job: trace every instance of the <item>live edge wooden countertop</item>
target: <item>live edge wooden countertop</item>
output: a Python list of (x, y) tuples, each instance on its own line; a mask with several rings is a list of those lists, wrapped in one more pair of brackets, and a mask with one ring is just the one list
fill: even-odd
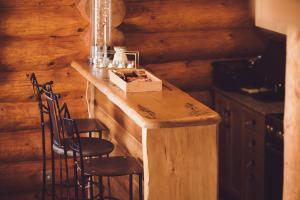
[(118, 106), (125, 113), (138, 125), (143, 128), (155, 129), (156, 128), (168, 128), (181, 127), (205, 125), (217, 124), (220, 120), (220, 118), (218, 114), (209, 108), (174, 86), (167, 82), (163, 81), (163, 92), (126, 93), (121, 90), (110, 82), (108, 78), (103, 78), (103, 73), (107, 73), (105, 70), (95, 69), (87, 62), (81, 61), (73, 61), (70, 65), (86, 79), (90, 82), (101, 92), (106, 95), (108, 99)]

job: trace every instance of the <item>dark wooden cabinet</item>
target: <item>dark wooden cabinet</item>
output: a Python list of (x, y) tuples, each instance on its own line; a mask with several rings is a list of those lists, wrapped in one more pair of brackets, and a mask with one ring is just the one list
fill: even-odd
[(264, 200), (264, 138), (265, 132), (264, 125), (265, 119), (264, 115), (257, 113), (237, 102), (221, 94), (215, 93), (215, 106), (216, 110), (221, 116), (223, 120), (220, 125), (219, 132), (219, 179), (221, 196), (225, 197), (229, 200)]

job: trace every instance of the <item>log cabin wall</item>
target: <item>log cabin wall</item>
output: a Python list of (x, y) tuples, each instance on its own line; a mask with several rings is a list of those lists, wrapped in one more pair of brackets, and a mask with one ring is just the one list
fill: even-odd
[(41, 164), (41, 139), (39, 125), (39, 114), (37, 104), (34, 97), (32, 87), (28, 77), (31, 72), (35, 72), (40, 82), (52, 80), (55, 82), (54, 90), (62, 94), (63, 100), (69, 103), (75, 116), (87, 116), (85, 100), (85, 91), (86, 83), (81, 76), (69, 67), (70, 62), (76, 58), (85, 58), (87, 52), (82, 43), (81, 36), (84, 30), (88, 27), (89, 23), (77, 10), (78, 0), (0, 0), (0, 98), (0, 195), (0, 199), (34, 199), (36, 195), (34, 191), (40, 189), (42, 165)]
[[(85, 90), (86, 82), (73, 70), (68, 66), (72, 59), (86, 58), (88, 52), (84, 43), (85, 33), (88, 27), (87, 17), (80, 14), (78, 8), (88, 1), (82, 0), (0, 0), (0, 68), (1, 72), (0, 101), (0, 191), (1, 199), (26, 198), (31, 199), (36, 197), (36, 190), (39, 189), (41, 177), (41, 151), (38, 109), (32, 91), (28, 76), (34, 70), (41, 82), (51, 80), (55, 82), (55, 91), (62, 93), (64, 101), (67, 101), (71, 108), (73, 116), (86, 116)], [(264, 47), (254, 31), (250, 5), (250, 1), (238, 0), (126, 0), (127, 14), (122, 24), (119, 28), (125, 35), (125, 44), (131, 50), (138, 50), (141, 54), (141, 62), (156, 74), (176, 85), (207, 104), (211, 105), (211, 98), (209, 90), (211, 83), (211, 60), (254, 55)], [(15, 193), (24, 193), (16, 196)]]
[(131, 50), (138, 50), (141, 54), (141, 62), (156, 74), (162, 77), (208, 105), (212, 103), (209, 89), (212, 83), (211, 76), (211, 68), (210, 61), (218, 59), (256, 55), (263, 47), (262, 42), (255, 32), (253, 19), (252, 0), (143, 0), (126, 0), (127, 14), (121, 28), (125, 34), (126, 44)]

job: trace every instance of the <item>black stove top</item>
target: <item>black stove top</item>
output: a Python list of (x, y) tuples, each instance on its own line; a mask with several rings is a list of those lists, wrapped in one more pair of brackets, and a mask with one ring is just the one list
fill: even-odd
[(268, 114), (266, 117), (267, 122), (270, 121), (268, 122), (274, 123), (279, 125), (283, 125), (284, 115), (283, 113), (275, 113), (273, 114)]

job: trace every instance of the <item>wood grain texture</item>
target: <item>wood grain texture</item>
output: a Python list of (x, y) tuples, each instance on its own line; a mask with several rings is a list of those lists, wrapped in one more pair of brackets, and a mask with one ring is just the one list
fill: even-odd
[(65, 67), (75, 58), (87, 58), (87, 54), (83, 44), (78, 36), (70, 37), (52, 37), (48, 37), (34, 38), (30, 39), (14, 38), (0, 38), (0, 44), (1, 48), (0, 55), (0, 61), (1, 71), (27, 71), (44, 70), (54, 68)]
[[(0, 118), (5, 120), (0, 120), (0, 132), (7, 131), (11, 131), (31, 129), (39, 128), (40, 117), (39, 115), (38, 106), (36, 102), (18, 103), (12, 102), (7, 103), (0, 103)], [(67, 102), (74, 118), (82, 118), (87, 116), (87, 110), (86, 103), (84, 98), (80, 98), (78, 99), (73, 99)]]
[(293, 200), (300, 199), (300, 188), (296, 186), (300, 179), (300, 171), (299, 167), (300, 161), (299, 150), (300, 138), (299, 140), (300, 130), (300, 123), (299, 125), (300, 117), (300, 82), (299, 78), (300, 70), (300, 64), (299, 60), (300, 52), (300, 28), (289, 27), (288, 31), (287, 54), (286, 79), (286, 101), (285, 108), (284, 131), (284, 196), (283, 200)]
[[(123, 21), (125, 17), (126, 13), (126, 8), (124, 0), (112, 0), (111, 8), (112, 12), (112, 15), (111, 20), (112, 18), (111, 24), (112, 28), (117, 28)], [(83, 17), (88, 21), (90, 21), (90, 20), (92, 1), (86, 0), (79, 0), (79, 1), (77, 4), (77, 8)]]
[(153, 64), (149, 64), (145, 65), (146, 69), (150, 70), (152, 72), (157, 76), (162, 79), (167, 81), (185, 91), (193, 91), (206, 90), (211, 87), (212, 83), (212, 68), (211, 64), (212, 60), (198, 60), (190, 61), (182, 61), (166, 63)]
[(174, 200), (191, 199), (217, 200), (217, 141), (216, 128), (215, 124), (210, 126), (192, 127), (150, 130), (143, 129), (143, 149), (144, 171), (144, 176), (145, 200), (152, 199), (170, 199)]
[[(0, 0), (0, 111), (0, 164), (0, 199), (30, 199), (39, 198), (34, 195), (27, 195), (28, 192), (39, 190), (41, 186), (42, 163), (41, 162), (41, 138), (38, 109), (28, 77), (31, 72), (36, 72), (38, 79), (42, 82), (53, 80), (55, 81), (55, 90), (62, 93), (63, 97), (63, 101), (67, 101), (74, 116), (81, 117), (87, 116), (86, 105), (84, 95), (86, 81), (70, 68), (66, 68), (74, 58), (78, 58), (87, 59), (88, 51), (84, 46), (81, 40), (81, 35), (86, 29), (88, 22), (81, 15), (76, 7), (80, 0)], [(25, 193), (18, 195), (16, 194), (21, 192)]]
[(26, 8), (39, 7), (44, 8), (42, 7), (46, 7), (65, 6), (71, 6), (78, 2), (80, 0), (50, 0), (52, 1), (46, 0), (8, 0), (10, 1), (4, 0), (0, 0), (0, 7), (3, 8)]
[(26, 8), (26, 7), (15, 9), (9, 8), (5, 9), (1, 9), (0, 18), (1, 16), (0, 31), (0, 35), (5, 36), (50, 36), (63, 36), (78, 35), (88, 26), (88, 22), (83, 19), (78, 12), (74, 9), (74, 5), (69, 6), (43, 7), (32, 7)]
[(293, 26), (298, 27), (298, 30), (300, 26), (299, 17), (300, 17), (299, 13), (300, 5), (299, 1), (287, 0), (288, 1), (274, 0), (275, 1), (267, 0), (256, 0), (255, 3), (256, 12), (255, 13), (255, 17), (256, 25), (263, 28), (273, 31), (278, 32), (283, 34), (287, 34), (287, 31), (290, 25)]
[(287, 30), (286, 22), (285, 24), (282, 20), (281, 22), (277, 12), (272, 9), (272, 7), (275, 2), (276, 5), (276, 2), (269, 0), (255, 0), (255, 22), (256, 26), (260, 27), (277, 32), (281, 33), (286, 34), (286, 28)]
[(142, 63), (158, 63), (185, 60), (217, 58), (236, 57), (254, 55), (262, 51), (264, 46), (253, 30), (247, 29), (239, 29), (235, 30), (202, 31), (184, 32), (176, 32), (154, 33), (135, 33), (125, 34), (126, 38), (126, 45), (131, 50), (136, 50), (140, 51)]
[[(98, 109), (102, 108), (100, 112), (104, 112), (117, 122), (119, 125), (132, 135), (135, 139), (141, 143), (142, 142), (141, 135), (142, 129), (133, 121), (117, 106), (110, 101), (103, 93), (99, 92), (95, 89), (95, 106)], [(103, 121), (105, 117), (100, 117), (101, 121), (103, 118)], [(112, 129), (110, 129), (110, 132), (112, 132)], [(96, 112), (98, 112), (99, 111), (97, 109)]]
[(103, 79), (103, 74), (106, 71), (95, 71), (88, 63), (80, 61), (72, 61), (72, 67), (78, 71), (82, 76), (94, 85), (101, 92), (107, 96), (107, 98), (119, 107), (137, 124), (141, 127), (146, 128), (173, 127), (178, 127), (190, 125), (190, 126), (194, 125), (215, 124), (220, 120), (218, 114), (208, 108), (180, 90), (166, 82), (163, 83), (164, 87), (162, 92), (131, 93), (125, 93), (115, 86), (110, 83), (107, 79)]
[[(86, 81), (74, 70), (68, 67), (64, 67), (66, 68), (44, 70), (45, 71), (34, 71), (38, 79), (42, 83), (44, 83), (51, 80), (55, 82), (53, 89), (58, 93), (62, 93), (62, 97), (68, 97), (69, 101), (72, 98), (83, 98), (83, 95), (86, 88)], [(2, 72), (0, 75), (0, 102), (10, 102), (12, 101), (17, 102), (21, 102), (36, 101), (33, 91), (32, 85), (29, 79), (30, 75), (33, 71), (29, 71), (11, 72)], [(66, 88), (68, 89), (66, 92)]]
[(162, 32), (204, 30), (212, 29), (233, 28), (249, 27), (253, 25), (250, 15), (250, 5), (249, 1), (235, 0), (226, 1), (224, 0), (216, 0), (212, 1), (208, 0), (198, 0), (196, 1), (192, 0), (184, 1), (180, 0), (168, 1), (138, 1), (126, 0), (127, 10), (126, 18), (122, 24), (122, 29), (128, 32)]
[[(141, 132), (130, 132), (127, 130), (120, 124), (111, 116), (99, 107), (97, 107), (95, 111), (96, 111), (95, 116), (108, 126), (110, 133), (109, 137), (113, 142), (119, 149), (119, 155), (130, 155), (142, 160), (143, 156), (142, 151), (141, 136)], [(113, 155), (118, 155), (118, 152), (114, 152)], [(136, 135), (140, 135), (140, 136), (137, 140)]]
[(211, 108), (213, 108), (213, 98), (211, 90), (202, 90), (200, 91), (188, 92), (188, 94), (197, 100)]
[[(15, 194), (24, 192), (40, 190), (42, 186), (42, 163), (39, 161), (30, 161), (26, 162), (0, 163), (0, 196), (2, 195)], [(47, 164), (47, 169), (50, 169), (51, 163), (48, 159)], [(56, 169), (60, 166), (57, 159), (56, 164)], [(59, 172), (56, 170), (56, 176), (59, 177)], [(72, 170), (72, 166), (70, 162), (70, 170)]]
[[(145, 194), (145, 199), (217, 199), (217, 146), (216, 125), (208, 125), (188, 127), (152, 129), (140, 129), (141, 123), (136, 125), (130, 115), (124, 111), (123, 107), (118, 107), (104, 91), (106, 89), (102, 86), (101, 88), (95, 84), (96, 89), (95, 94), (95, 117), (101, 120), (110, 130), (109, 138), (116, 146), (116, 150), (112, 155), (130, 155), (138, 158), (143, 161), (145, 172), (144, 186)], [(121, 179), (117, 181), (124, 184), (124, 180)], [(157, 171), (157, 165), (161, 167)], [(170, 191), (176, 191), (175, 193)]]
[[(111, 41), (108, 43), (112, 46), (123, 46), (125, 38), (123, 32), (118, 29), (118, 28), (123, 21), (126, 13), (126, 9), (125, 4), (123, 0), (113, 0), (112, 3), (111, 7), (112, 11), (111, 32)], [(88, 21), (90, 21), (91, 9), (91, 1), (87, 0), (80, 0), (80, 1), (76, 6), (82, 17), (84, 18)], [(83, 36), (82, 34), (82, 39), (84, 42), (86, 48), (89, 49), (91, 44), (91, 26), (89, 25), (84, 31)]]
[[(0, 154), (0, 163), (10, 163), (14, 162), (33, 161), (40, 161), (42, 158), (42, 138), (40, 129), (33, 130), (29, 130), (14, 132), (2, 132), (0, 135), (0, 152), (7, 152)], [(49, 131), (47, 131), (46, 139), (47, 155), (48, 159), (50, 155), (50, 138)]]

